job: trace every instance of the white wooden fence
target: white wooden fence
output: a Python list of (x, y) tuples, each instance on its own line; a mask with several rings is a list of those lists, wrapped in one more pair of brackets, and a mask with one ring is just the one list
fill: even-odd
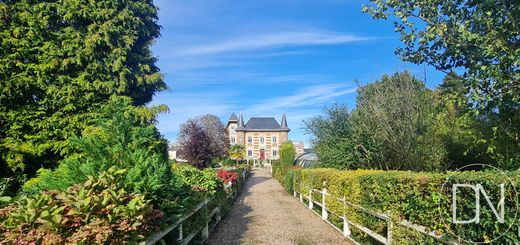
[[(383, 214), (375, 212), (345, 200), (345, 197), (340, 198), (330, 195), (325, 187), (319, 190), (308, 187), (308, 193), (304, 194), (296, 191), (293, 192), (294, 197), (298, 198), (301, 203), (306, 206), (316, 214), (321, 217), (321, 219), (330, 225), (336, 230), (342, 233), (344, 237), (345, 237), (356, 244), (360, 244), (352, 238), (351, 227), (354, 227), (379, 242), (388, 245), (393, 244), (392, 234), (393, 234), (394, 225), (399, 225), (416, 231), (425, 235), (433, 238), (439, 242), (447, 244), (460, 244), (454, 239), (445, 235), (442, 236), (430, 231), (426, 227), (412, 223), (406, 220), (394, 221), (391, 218), (391, 213)], [(326, 203), (327, 197), (331, 200), (331, 198), (343, 204), (343, 205), (351, 207), (363, 213), (380, 219), (386, 222), (387, 230), (386, 235), (384, 236), (362, 225), (349, 220), (344, 213), (342, 214), (334, 213), (328, 208)], [(329, 220), (329, 215), (334, 215), (342, 220), (342, 229), (339, 228)], [(313, 200), (313, 193), (317, 193), (321, 194), (321, 200)], [(314, 205), (319, 206), (321, 210), (320, 214), (314, 209)], [(325, 181), (322, 186), (325, 186)]]

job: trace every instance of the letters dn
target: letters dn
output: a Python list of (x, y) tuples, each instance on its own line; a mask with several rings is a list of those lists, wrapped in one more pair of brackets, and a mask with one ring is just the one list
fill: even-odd
[[(467, 175), (463, 173), (458, 172), (451, 175), (445, 180), (443, 187), (443, 191), (445, 199), (440, 202), (440, 212), (442, 220), (447, 229), (447, 231), (458, 238), (471, 243), (487, 243), (497, 240), (508, 239), (513, 236), (518, 237), (519, 229), (517, 216), (518, 210), (518, 197), (514, 182), (506, 173), (491, 166), (485, 165), (487, 169), (478, 174), (482, 176), (475, 176), (476, 172)], [(469, 165), (464, 168), (474, 169), (474, 166)], [(474, 178), (469, 179), (468, 176)], [(507, 236), (500, 238), (507, 234)]]

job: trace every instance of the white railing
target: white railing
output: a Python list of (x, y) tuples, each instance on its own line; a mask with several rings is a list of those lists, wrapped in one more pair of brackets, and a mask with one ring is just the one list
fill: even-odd
[[(298, 198), (301, 203), (309, 208), (314, 213), (321, 217), (321, 219), (330, 225), (336, 230), (343, 234), (343, 236), (356, 244), (360, 244), (352, 238), (351, 227), (354, 227), (382, 244), (393, 244), (392, 234), (394, 224), (400, 225), (409, 229), (411, 229), (425, 235), (431, 237), (440, 242), (448, 244), (459, 244), (456, 240), (444, 235), (442, 236), (430, 231), (426, 227), (412, 223), (406, 220), (393, 221), (391, 217), (391, 213), (383, 214), (375, 212), (358, 205), (352, 203), (345, 200), (345, 197), (339, 198), (330, 195), (325, 187), (320, 190), (314, 189), (309, 187), (307, 195), (294, 191), (293, 192), (294, 197)], [(345, 213), (341, 214), (335, 213), (328, 208), (326, 202), (327, 198), (335, 200), (341, 203), (346, 207), (351, 207), (364, 213), (380, 219), (386, 222), (387, 229), (386, 236), (381, 235), (374, 231), (362, 225), (349, 220)], [(328, 220), (330, 214), (334, 215), (342, 220), (342, 229), (338, 228), (335, 224)], [(317, 193), (321, 194), (321, 200), (313, 200), (313, 193)], [(321, 210), (320, 214), (314, 209), (314, 205), (319, 206)], [(308, 204), (304, 204), (306, 200)], [(326, 183), (322, 184), (325, 186)]]
[[(145, 241), (140, 243), (143, 245), (151, 245), (156, 243), (162, 239), (166, 238), (170, 238), (171, 235), (176, 235), (172, 232), (175, 230), (178, 232), (176, 236), (173, 240), (176, 240), (176, 244), (180, 244), (184, 245), (189, 243), (197, 234), (201, 233), (203, 241), (204, 241), (209, 237), (209, 233), (216, 227), (221, 220), (221, 212), (220, 207), (216, 207), (211, 211), (206, 219), (204, 226), (200, 227), (184, 237), (183, 230), (183, 222), (187, 220), (195, 214), (202, 210), (210, 203), (210, 199), (205, 199), (200, 203), (189, 213), (185, 215), (174, 223), (165, 229), (151, 236)], [(238, 194), (239, 190), (234, 190), (236, 191), (231, 191), (232, 195), (228, 198), (228, 202), (232, 203)], [(244, 184), (246, 180), (247, 171), (242, 171), (243, 183)], [(233, 185), (224, 185), (226, 192), (231, 189)], [(212, 220), (216, 220), (213, 224), (209, 224)]]

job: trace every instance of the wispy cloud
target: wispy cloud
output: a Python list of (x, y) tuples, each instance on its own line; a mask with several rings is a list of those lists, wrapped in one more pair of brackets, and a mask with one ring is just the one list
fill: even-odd
[(225, 41), (188, 48), (182, 53), (187, 54), (194, 54), (198, 55), (205, 54), (214, 54), (228, 52), (243, 51), (267, 48), (282, 47), (311, 45), (324, 45), (341, 44), (353, 42), (371, 40), (376, 39), (373, 37), (369, 37), (322, 31), (286, 31), (282, 32), (278, 32), (241, 36)]
[(259, 114), (296, 108), (314, 107), (329, 101), (337, 97), (347, 94), (355, 93), (357, 88), (350, 83), (330, 83), (332, 84), (327, 84), (311, 86), (302, 89), (291, 95), (282, 97), (274, 97), (256, 104), (252, 106), (249, 110), (255, 113), (259, 113)]

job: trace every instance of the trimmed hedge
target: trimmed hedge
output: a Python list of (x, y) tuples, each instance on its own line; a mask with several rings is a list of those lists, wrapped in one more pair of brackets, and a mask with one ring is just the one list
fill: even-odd
[[(392, 219), (399, 220), (407, 220), (413, 223), (424, 226), (438, 234), (457, 239), (449, 233), (449, 229), (461, 238), (475, 242), (490, 242), (495, 238), (503, 234), (496, 242), (500, 244), (520, 244), (519, 232), (520, 222), (520, 213), (511, 229), (506, 231), (515, 218), (517, 199), (517, 194), (514, 189), (502, 174), (495, 171), (431, 173), (400, 171), (364, 170), (345, 171), (332, 169), (307, 169), (285, 168), (275, 164), (273, 168), (273, 174), (276, 179), (281, 182), (285, 189), (292, 194), (292, 190), (307, 194), (310, 187), (317, 189), (325, 187), (332, 196), (345, 199), (350, 202), (359, 205), (375, 212), (391, 214)], [(482, 194), (480, 194), (480, 222), (476, 224), (453, 224), (451, 211), (452, 189), (452, 184), (481, 184), (498, 212), (497, 204), (500, 197), (500, 191), (498, 184), (505, 183), (505, 224), (500, 224)], [(345, 213), (350, 220), (363, 225), (377, 232), (382, 235), (386, 234), (386, 223), (347, 206), (332, 198), (326, 198), (327, 205), (334, 213), (341, 214)], [(457, 220), (471, 220), (475, 214), (475, 196), (474, 191), (468, 188), (459, 188), (457, 194)], [(397, 225), (394, 229), (393, 237), (395, 244), (438, 244), (433, 239), (410, 229)], [(520, 171), (506, 173), (516, 187), (520, 181)], [(354, 232), (355, 239), (363, 241), (369, 241), (365, 234)], [(332, 217), (332, 222), (337, 224), (341, 228), (340, 219)], [(322, 197), (317, 195), (312, 198), (317, 200)]]

